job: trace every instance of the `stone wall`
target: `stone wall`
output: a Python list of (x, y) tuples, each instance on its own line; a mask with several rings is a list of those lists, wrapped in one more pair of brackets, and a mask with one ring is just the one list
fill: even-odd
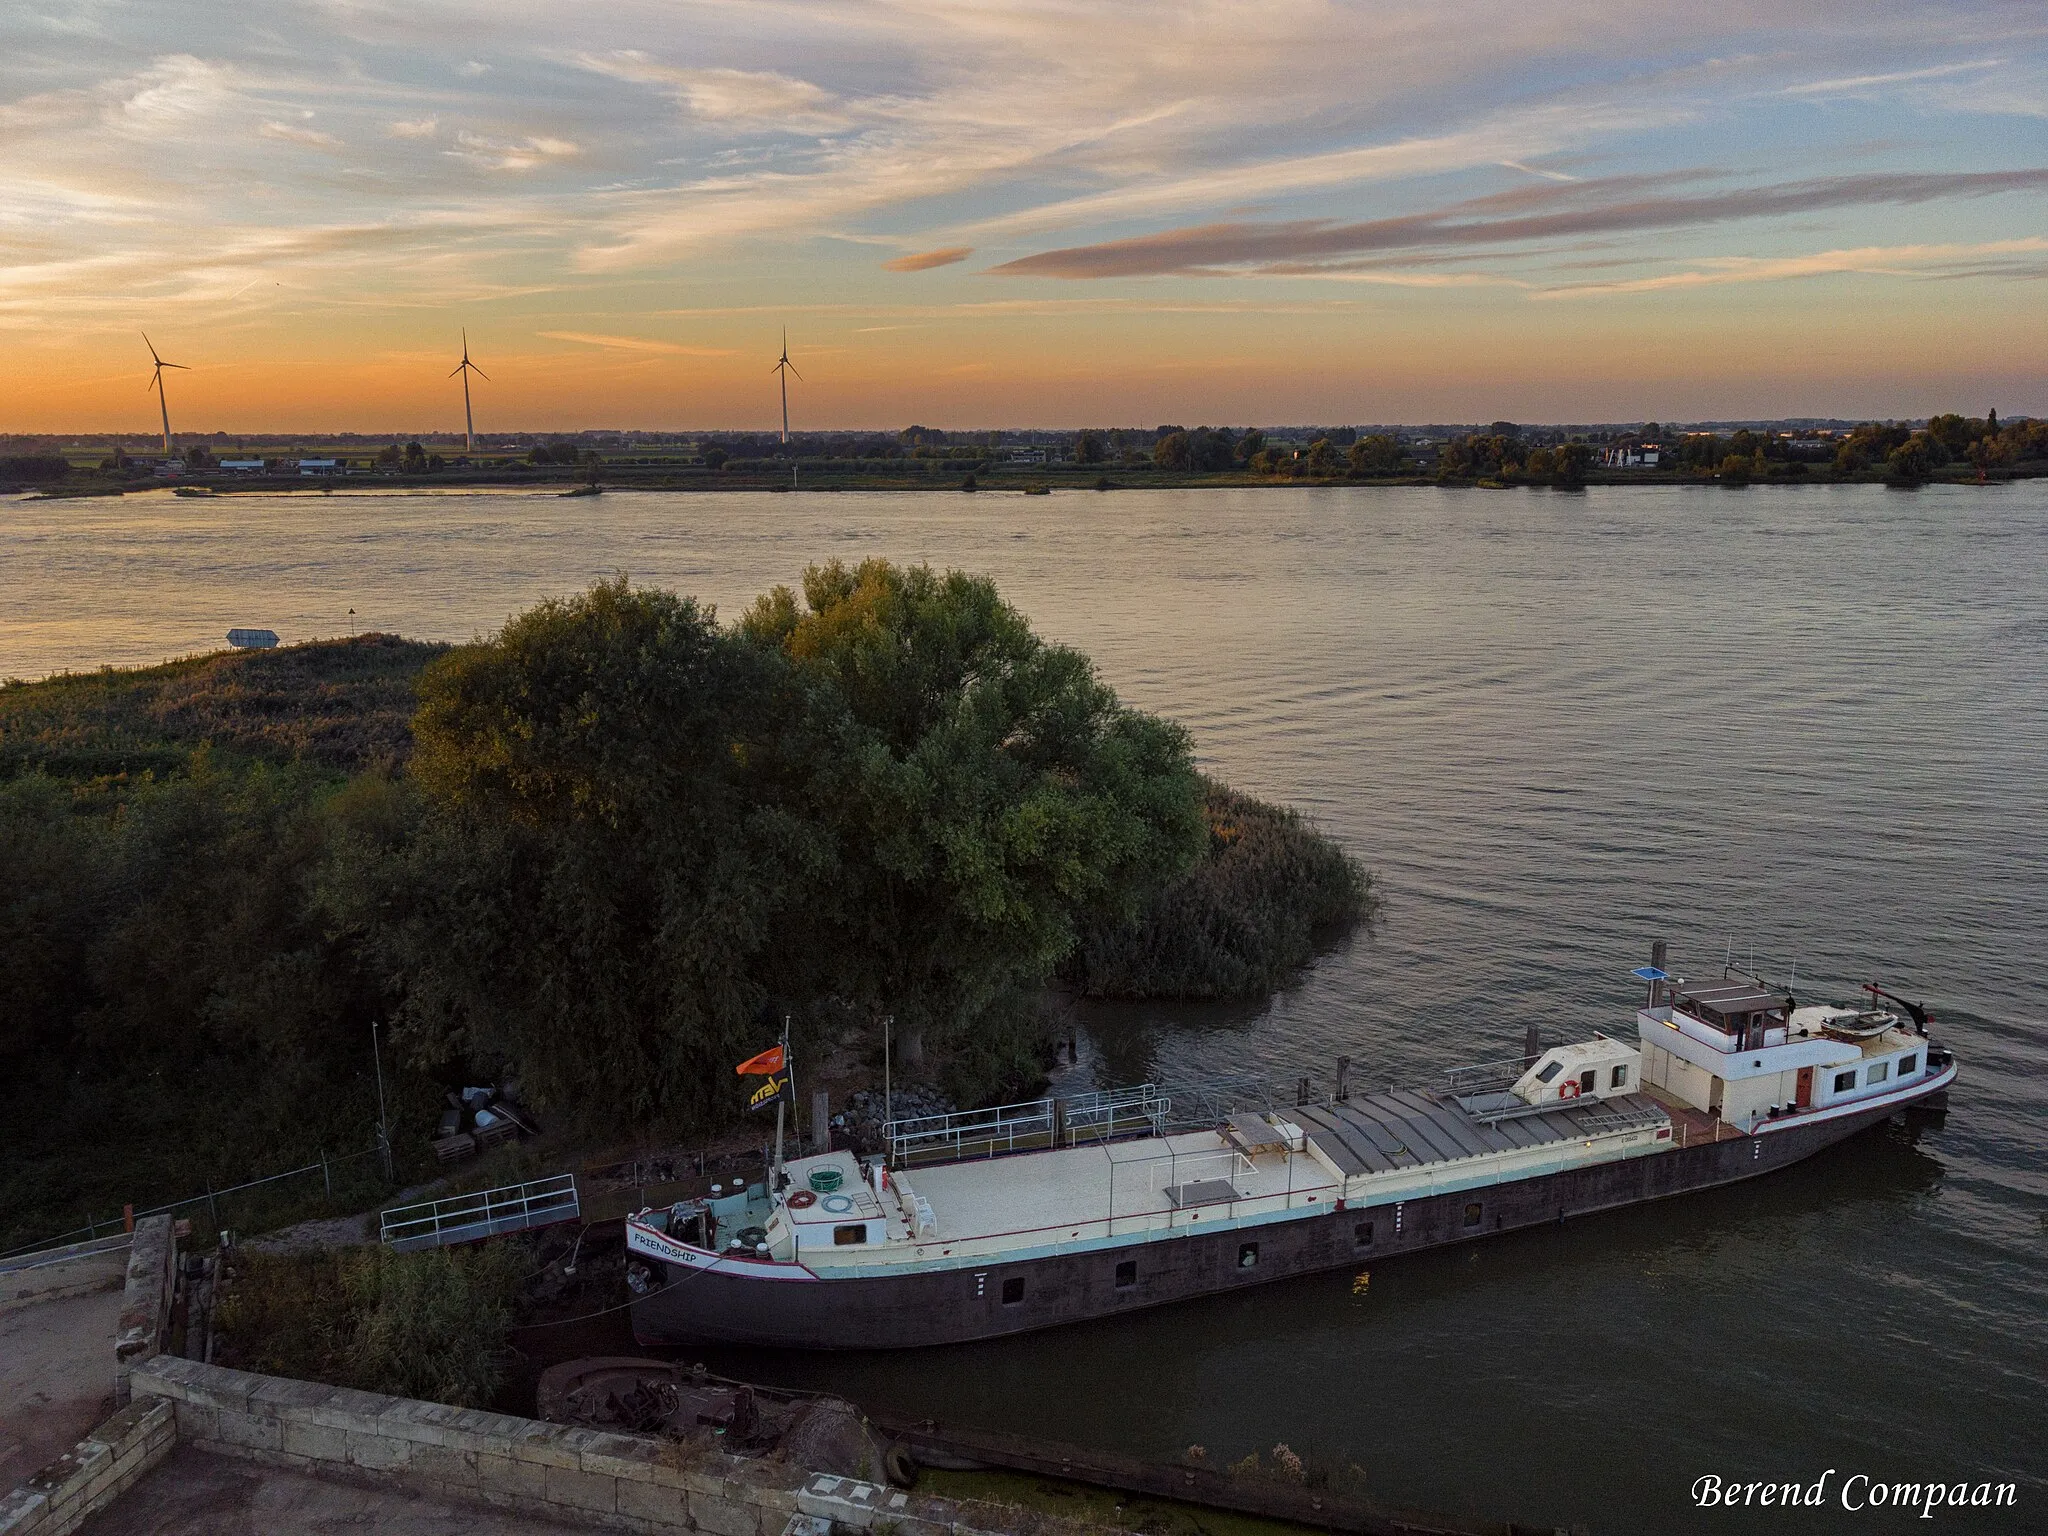
[(119, 1411), (63, 1456), (42, 1469), (14, 1492), (0, 1497), (0, 1536), (67, 1536), (91, 1514), (111, 1502), (167, 1454), (177, 1439), (173, 1404), (160, 1398), (146, 1398)]
[(156, 1401), (173, 1407), (179, 1439), (214, 1450), (315, 1473), (401, 1481), (442, 1497), (484, 1502), (563, 1520), (647, 1533), (705, 1531), (720, 1536), (777, 1536), (800, 1517), (823, 1518), (843, 1527), (890, 1526), (902, 1536), (965, 1532), (957, 1504), (850, 1479), (814, 1475), (772, 1459), (751, 1460), (689, 1449), (655, 1437), (605, 1432), (246, 1373), (163, 1355), (136, 1366), (131, 1379), (138, 1403)]
[(125, 1405), (130, 1399), (130, 1375), (135, 1366), (159, 1353), (167, 1343), (173, 1297), (176, 1244), (171, 1217), (167, 1214), (142, 1218), (135, 1223), (129, 1254), (122, 1310), (115, 1345), (115, 1400)]

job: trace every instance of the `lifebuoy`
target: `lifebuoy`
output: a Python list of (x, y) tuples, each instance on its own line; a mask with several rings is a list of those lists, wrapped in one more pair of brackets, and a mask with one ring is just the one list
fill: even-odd
[(786, 1200), (787, 1206), (793, 1209), (806, 1209), (817, 1203), (817, 1195), (812, 1191), (805, 1189), (800, 1189), (791, 1193)]
[(1576, 1098), (1581, 1093), (1581, 1084), (1575, 1079), (1567, 1081), (1560, 1086), (1560, 1099), (1566, 1099)]
[(853, 1211), (854, 1205), (852, 1198), (844, 1194), (832, 1194), (824, 1197), (821, 1203), (823, 1211), (834, 1214), (846, 1214)]

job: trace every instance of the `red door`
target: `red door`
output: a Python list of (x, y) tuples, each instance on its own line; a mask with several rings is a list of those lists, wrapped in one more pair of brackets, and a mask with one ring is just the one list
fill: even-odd
[(1802, 1109), (1810, 1107), (1812, 1100), (1812, 1093), (1814, 1069), (1810, 1067), (1802, 1067), (1798, 1073), (1796, 1088), (1796, 1107)]

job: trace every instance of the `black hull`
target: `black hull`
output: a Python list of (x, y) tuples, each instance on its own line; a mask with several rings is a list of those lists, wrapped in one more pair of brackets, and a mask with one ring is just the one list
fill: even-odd
[[(808, 1282), (761, 1280), (665, 1265), (662, 1289), (632, 1304), (634, 1337), (645, 1346), (721, 1343), (817, 1350), (906, 1348), (968, 1342), (1088, 1320), (1329, 1270), (1359, 1268), (1382, 1259), (1724, 1185), (1788, 1166), (1894, 1115), (1906, 1104), (1895, 1100), (1862, 1113), (1470, 1190), (1334, 1211), (1329, 1214), (1082, 1252), (893, 1276)], [(1135, 1283), (1115, 1285), (1118, 1265), (1136, 1263)], [(1021, 1301), (1004, 1302), (1006, 1282), (1024, 1281)], [(1253, 1264), (1243, 1264), (1247, 1244), (1257, 1245)], [(1479, 1221), (1467, 1224), (1475, 1203)]]

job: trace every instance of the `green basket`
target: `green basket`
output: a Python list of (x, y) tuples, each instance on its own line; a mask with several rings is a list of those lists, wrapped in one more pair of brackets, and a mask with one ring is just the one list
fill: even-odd
[(837, 1168), (826, 1167), (812, 1170), (807, 1178), (811, 1189), (818, 1194), (828, 1194), (838, 1191), (843, 1183), (843, 1171)]

